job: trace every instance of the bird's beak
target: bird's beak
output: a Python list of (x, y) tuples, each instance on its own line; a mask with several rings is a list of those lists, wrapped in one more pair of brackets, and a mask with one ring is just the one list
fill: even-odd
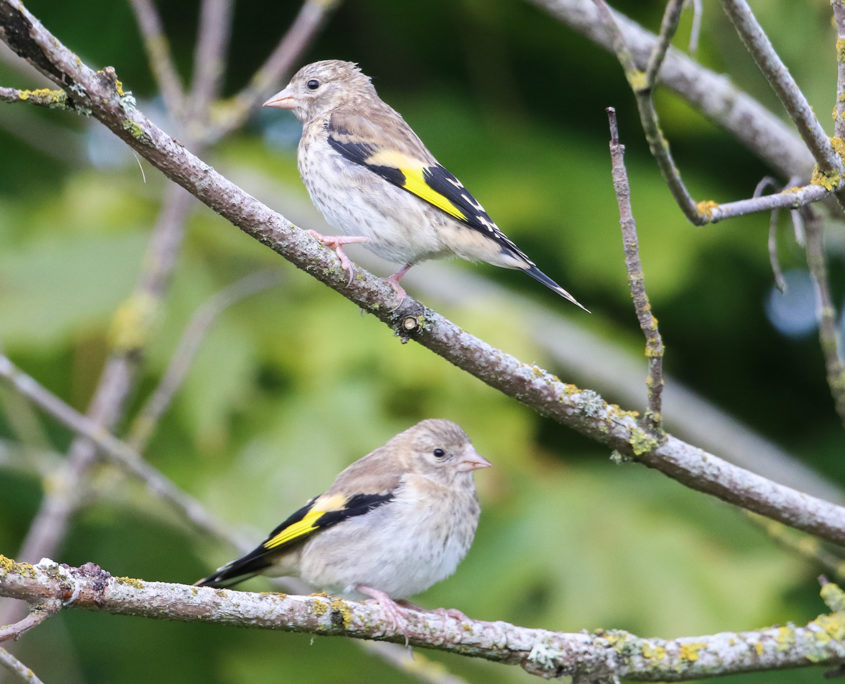
[(462, 472), (468, 472), (477, 469), (491, 467), (492, 465), (489, 461), (477, 453), (474, 449), (470, 449), (468, 454), (467, 452), (458, 464), (458, 470)]
[(295, 108), (295, 100), (292, 92), (288, 86), (274, 95), (264, 102), (262, 106), (267, 107), (275, 107), (289, 110)]

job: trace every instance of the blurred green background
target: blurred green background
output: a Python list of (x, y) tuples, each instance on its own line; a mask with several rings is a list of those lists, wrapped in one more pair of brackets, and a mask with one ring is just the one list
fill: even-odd
[[(461, 423), (495, 468), (477, 475), (483, 513), (475, 545), (455, 575), (418, 598), (423, 605), (457, 607), (472, 617), (565, 631), (620, 627), (644, 636), (673, 637), (807, 621), (824, 609), (817, 595), (817, 566), (781, 549), (733, 509), (637, 465), (613, 466), (605, 449), (508, 399), (415, 344), (402, 345), (383, 325), (198, 205), (132, 401), (134, 412), (156, 385), (191, 314), (212, 295), (253, 270), (277, 268), (284, 282), (233, 307), (218, 320), (146, 453), (148, 459), (225, 521), (257, 541), (306, 498), (321, 491), (344, 466), (423, 417), (447, 417)], [(810, 303), (774, 296), (766, 249), (768, 216), (759, 215), (697, 229), (684, 221), (646, 150), (632, 97), (616, 60), (535, 7), (523, 2), (347, 0), (301, 61), (335, 58), (357, 61), (443, 164), (463, 180), (510, 237), (594, 313), (587, 316), (521, 274), (460, 262), (448, 266), (484, 275), (619, 345), (621, 353), (640, 354), (643, 344), (630, 303), (609, 166), (605, 106), (616, 106), (628, 162), (647, 284), (667, 348), (667, 371), (837, 484), (845, 485), (842, 432), (827, 389)], [(85, 409), (107, 355), (110, 321), (133, 286), (166, 182), (151, 169), (94, 122), (24, 106), (1, 105), (0, 127), (0, 346), (17, 364), (81, 411)], [(15, 652), (46, 681), (79, 682), (322, 682), (412, 681), (346, 640), (151, 621), (69, 611), (24, 636)], [(147, 493), (101, 467), (94, 483), (100, 497), (80, 513), (56, 560), (74, 565), (93, 560), (115, 575), (189, 583), (231, 558), (232, 550), (191, 534)], [(71, 435), (47, 417), (29, 425), (15, 396), (0, 387), (0, 553), (14, 557)], [(161, 109), (128, 3), (93, 0), (83, 4), (30, 0), (27, 7), (93, 68), (112, 65), (147, 114)], [(220, 171), (304, 226), (317, 225), (294, 165), (298, 125), (289, 113), (258, 112), (245, 128), (204, 155)], [(748, 197), (768, 169), (748, 151), (673, 95), (658, 94), (662, 123), (693, 196), (722, 202)], [(781, 55), (827, 127), (835, 93), (834, 38), (827, 1), (769, 0), (752, 4)], [(227, 68), (226, 95), (235, 93), (266, 57), (300, 5), (239, 0)], [(522, 311), (494, 298), (484, 307), (428, 302), (465, 329), (510, 353), (567, 377), (520, 324)], [(780, 113), (781, 109), (716, 4), (705, 3), (699, 59)], [(159, 3), (177, 63), (187, 76), (193, 48), (197, 2)], [(518, 669), (424, 651), (470, 681), (532, 681)], [(800, 295), (805, 278), (803, 255), (784, 216), (779, 233), (781, 264)], [(827, 238), (836, 305), (843, 303), (843, 232), (833, 225)], [(656, 30), (663, 2), (629, 1), (613, 5)], [(729, 678), (742, 682), (817, 681), (820, 671)], [(0, 62), (0, 85), (39, 86)], [(676, 44), (685, 47), (691, 22), (686, 13)]]

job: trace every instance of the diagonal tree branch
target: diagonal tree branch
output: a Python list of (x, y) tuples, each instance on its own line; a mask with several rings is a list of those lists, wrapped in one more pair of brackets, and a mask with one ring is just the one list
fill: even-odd
[(528, 364), (474, 337), (410, 297), (394, 309), (392, 289), (382, 280), (361, 271), (351, 283), (332, 252), (233, 184), (151, 123), (117, 88), (113, 69), (94, 72), (41, 25), (17, 0), (0, 0), (0, 36), (17, 52), (70, 92), (99, 120), (157, 168), (239, 228), (389, 325), (401, 337), (415, 340), (498, 390), (529, 405), (540, 413), (685, 484), (784, 523), (840, 543), (845, 543), (845, 509), (750, 473), (669, 434), (661, 444), (641, 430), (634, 413), (609, 404), (596, 393), (566, 383), (535, 365)]

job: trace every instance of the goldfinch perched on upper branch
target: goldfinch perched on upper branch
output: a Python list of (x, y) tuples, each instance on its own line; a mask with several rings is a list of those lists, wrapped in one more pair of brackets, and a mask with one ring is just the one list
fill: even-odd
[(578, 301), (544, 273), (500, 231), (481, 205), (454, 175), (441, 166), (402, 117), (379, 97), (370, 80), (354, 63), (334, 60), (315, 62), (300, 69), (284, 89), (266, 101), (263, 105), (291, 110), (304, 125), (298, 149), (298, 167), (312, 200), (330, 225), (346, 235), (326, 236), (308, 231), (328, 246), (334, 247), (343, 267), (352, 275), (352, 265), (341, 249), (344, 244), (360, 242), (379, 256), (405, 265), (387, 279), (401, 300), (406, 294), (398, 281), (414, 264), (427, 259), (453, 255), (511, 269), (520, 269), (586, 311)]
[(468, 551), (476, 531), (480, 510), (472, 475), (474, 470), (491, 466), (489, 462), (477, 453), (467, 435), (457, 424), (447, 420), (430, 419), (414, 425), (342, 471), (325, 493), (312, 499), (275, 528), (261, 545), (241, 558), (231, 562), (195, 584), (202, 586), (227, 587), (259, 574), (299, 576), (310, 585), (352, 598), (370, 596), (380, 603), (396, 627), (403, 610), (393, 601), (421, 592), (452, 574)]

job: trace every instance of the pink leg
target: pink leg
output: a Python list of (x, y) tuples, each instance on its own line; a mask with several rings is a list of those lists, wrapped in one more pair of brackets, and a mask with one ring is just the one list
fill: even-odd
[(405, 636), (406, 647), (408, 645), (409, 637), (405, 623), (406, 619), (405, 611), (391, 598), (385, 593), (381, 591), (365, 585), (359, 584), (355, 586), (355, 590), (371, 597), (377, 601), (382, 608), (394, 632), (399, 632)]
[(385, 279), (385, 280), (393, 289), (397, 296), (397, 307), (406, 296), (406, 292), (399, 283), (399, 281), (413, 265), (413, 263), (407, 263), (400, 270)]
[(343, 269), (349, 273), (349, 284), (351, 284), (354, 274), (354, 268), (352, 263), (342, 250), (342, 245), (368, 242), (369, 238), (362, 236), (325, 236), (313, 230), (307, 230), (308, 233), (325, 245), (334, 249)]

